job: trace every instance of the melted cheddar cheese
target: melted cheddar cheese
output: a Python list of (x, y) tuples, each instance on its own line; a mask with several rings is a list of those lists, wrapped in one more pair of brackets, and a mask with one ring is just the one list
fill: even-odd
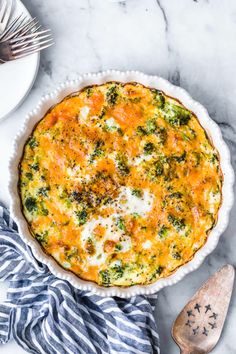
[(190, 260), (206, 241), (209, 232), (216, 222), (221, 200), (222, 178), (218, 154), (195, 115), (184, 107), (180, 102), (155, 89), (148, 88), (136, 83), (121, 84), (115, 81), (98, 86), (91, 86), (67, 97), (48, 112), (34, 129), (25, 146), (20, 166), (19, 191), (21, 197), (23, 212), (32, 234), (42, 246), (46, 253), (52, 256), (62, 266), (82, 278), (106, 286), (126, 286), (151, 283), (162, 277), (167, 277), (179, 267)]

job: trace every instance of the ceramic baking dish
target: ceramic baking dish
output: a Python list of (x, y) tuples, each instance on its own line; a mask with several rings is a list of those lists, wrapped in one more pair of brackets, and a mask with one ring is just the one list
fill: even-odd
[[(42, 98), (37, 106), (28, 116), (22, 128), (17, 135), (14, 142), (13, 152), (9, 164), (9, 173), (10, 177), (9, 188), (11, 203), (11, 213), (19, 228), (19, 232), (24, 241), (31, 247), (33, 253), (38, 260), (47, 265), (53, 274), (58, 277), (67, 280), (74, 286), (82, 290), (89, 290), (101, 296), (109, 296), (130, 297), (139, 294), (151, 294), (156, 292), (166, 286), (173, 285), (179, 281), (188, 273), (198, 268), (206, 256), (213, 251), (217, 244), (220, 236), (226, 228), (228, 223), (230, 210), (233, 204), (233, 193), (234, 173), (231, 165), (229, 150), (222, 137), (221, 132), (218, 126), (209, 116), (205, 108), (200, 104), (192, 99), (186, 91), (178, 87), (171, 84), (166, 80), (157, 76), (150, 76), (139, 72), (133, 71), (120, 72), (111, 70), (95, 74), (86, 74), (73, 81), (67, 81), (59, 86), (53, 93), (46, 95)], [(27, 222), (21, 211), (21, 203), (18, 191), (18, 167), (22, 154), (25, 142), (31, 133), (36, 123), (44, 116), (48, 109), (59, 102), (66, 96), (81, 89), (86, 86), (97, 84), (101, 84), (109, 81), (130, 82), (139, 82), (146, 86), (162, 90), (166, 94), (179, 100), (190, 110), (195, 113), (201, 124), (208, 134), (213, 144), (218, 151), (220, 156), (220, 162), (223, 175), (222, 198), (222, 203), (219, 210), (217, 223), (213, 229), (209, 233), (207, 241), (203, 247), (197, 251), (192, 260), (178, 268), (175, 272), (166, 278), (162, 278), (151, 284), (147, 285), (138, 285), (124, 288), (120, 287), (102, 287), (95, 283), (83, 280), (69, 271), (64, 269), (50, 256), (45, 253), (29, 231)]]

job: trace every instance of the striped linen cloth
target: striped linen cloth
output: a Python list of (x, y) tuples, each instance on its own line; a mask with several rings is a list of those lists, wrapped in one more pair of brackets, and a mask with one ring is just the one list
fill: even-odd
[(129, 299), (124, 299), (108, 297), (104, 298), (85, 291), (81, 291), (75, 288), (71, 284), (52, 275), (46, 266), (36, 260), (32, 254), (30, 249), (22, 240), (17, 232), (17, 226), (0, 202), (0, 280), (9, 282), (6, 302), (0, 304), (0, 352), (4, 351), (2, 345), (12, 338), (23, 348), (30, 353), (39, 354), (93, 354), (97, 353), (112, 354), (118, 353), (127, 354), (160, 354), (159, 339), (153, 313), (157, 296), (136, 296)]

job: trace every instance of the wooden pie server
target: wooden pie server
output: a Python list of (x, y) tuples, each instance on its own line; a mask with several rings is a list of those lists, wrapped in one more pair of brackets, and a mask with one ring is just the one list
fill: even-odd
[(183, 309), (174, 322), (172, 329), (172, 334), (173, 338), (181, 350), (181, 354), (202, 354), (209, 353), (216, 345), (220, 337), (227, 313), (233, 288), (235, 270), (231, 265), (225, 265), (211, 277), (203, 285), (196, 293), (189, 302)]

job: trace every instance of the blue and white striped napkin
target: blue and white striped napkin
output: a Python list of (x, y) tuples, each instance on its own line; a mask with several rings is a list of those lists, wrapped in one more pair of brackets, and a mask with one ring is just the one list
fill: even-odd
[(22, 240), (17, 232), (17, 226), (0, 202), (0, 281), (10, 281), (6, 301), (0, 305), (0, 351), (2, 351), (1, 346), (12, 338), (23, 348), (30, 353), (39, 354), (93, 354), (97, 353), (112, 354), (120, 353), (125, 354), (159, 354), (159, 339), (153, 313), (157, 296), (135, 296), (128, 300), (109, 297), (105, 298), (97, 296), (90, 292), (81, 291), (74, 288), (71, 284), (52, 275), (46, 266), (37, 261), (32, 254), (30, 249)]

